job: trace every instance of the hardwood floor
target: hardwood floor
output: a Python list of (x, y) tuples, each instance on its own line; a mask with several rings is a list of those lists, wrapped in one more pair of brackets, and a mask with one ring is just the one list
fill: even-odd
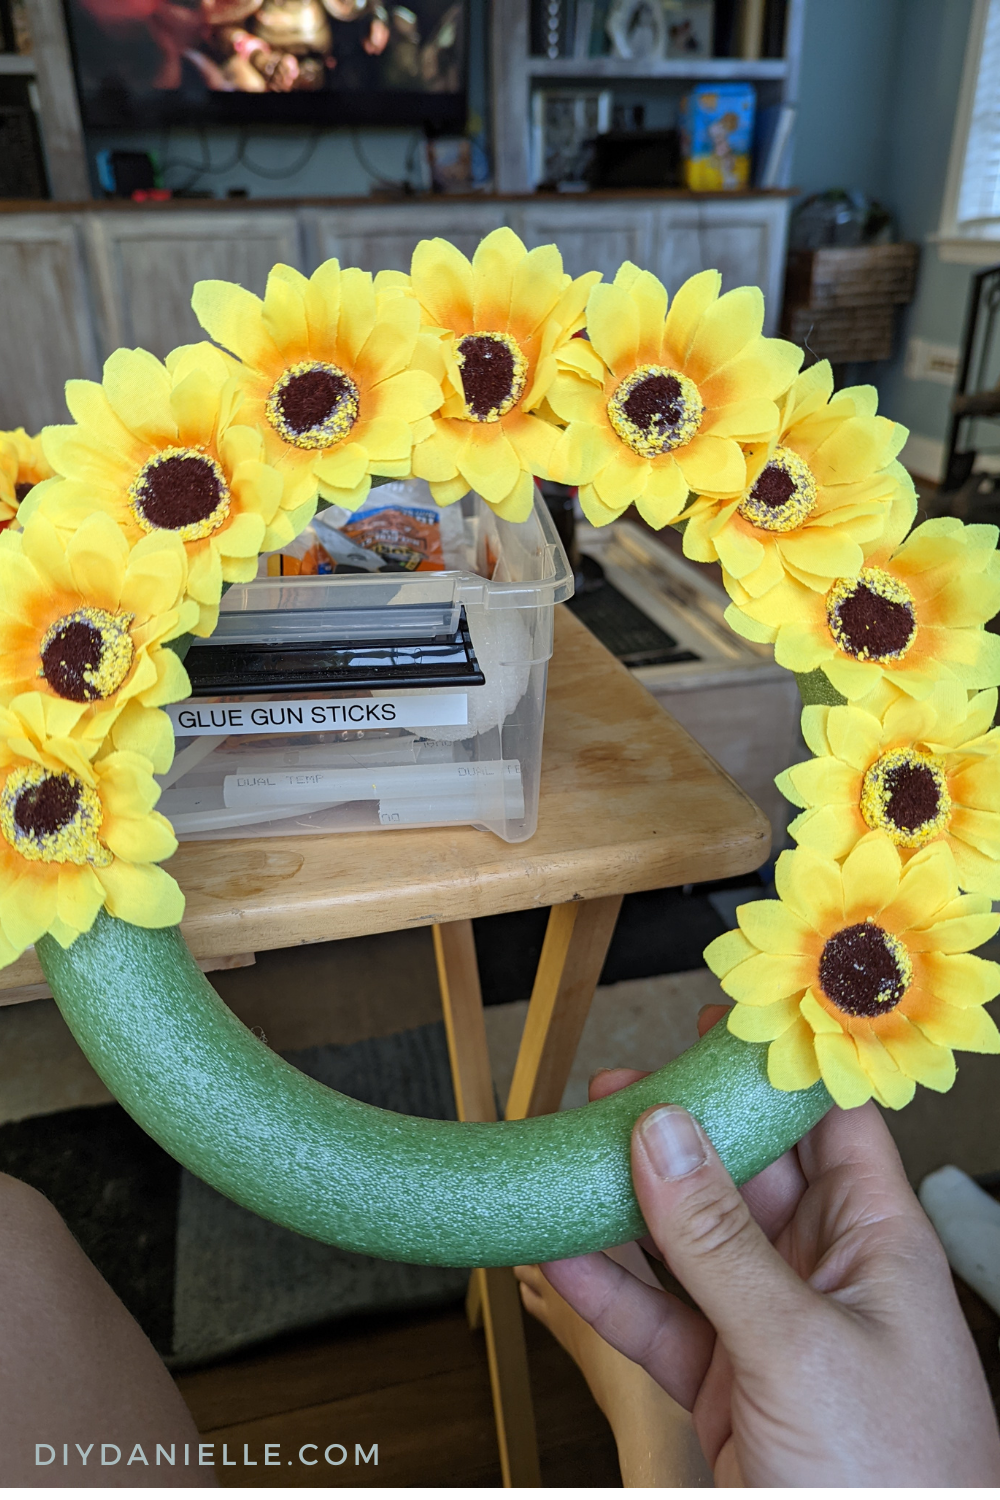
[[(177, 1378), (205, 1442), (212, 1444), (217, 1476), (223, 1486), (274, 1487), (398, 1486), (403, 1487), (494, 1487), (500, 1479), (483, 1334), (469, 1332), (461, 1306), (422, 1313), (361, 1318), (279, 1339), (253, 1352)], [(621, 1487), (614, 1441), (576, 1366), (535, 1320), (525, 1319), (544, 1486), (551, 1488)], [(1000, 1317), (959, 1280), (957, 1291), (984, 1365), (995, 1403), (1000, 1411)], [(378, 1466), (370, 1452), (378, 1444)], [(334, 1465), (323, 1460), (328, 1447)], [(265, 1465), (265, 1443), (272, 1445)]]
[[(484, 1340), (469, 1330), (461, 1306), (424, 1313), (365, 1318), (282, 1338), (257, 1351), (178, 1377), (178, 1385), (206, 1442), (212, 1443), (217, 1476), (222, 1485), (261, 1487), (321, 1486), (490, 1487), (501, 1483)], [(575, 1365), (542, 1327), (525, 1319), (544, 1486), (548, 1487), (621, 1486), (613, 1437)], [(378, 1444), (378, 1464), (363, 1459)]]

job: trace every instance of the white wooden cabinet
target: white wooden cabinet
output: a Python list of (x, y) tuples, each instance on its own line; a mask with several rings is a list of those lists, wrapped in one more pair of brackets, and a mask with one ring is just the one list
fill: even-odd
[(530, 246), (556, 241), (573, 276), (595, 268), (609, 279), (626, 258), (654, 270), (672, 293), (688, 275), (717, 265), (725, 288), (746, 283), (761, 285), (767, 301), (767, 332), (775, 331), (779, 314), (789, 199), (774, 195), (720, 198), (523, 198), (403, 203), (272, 207), (126, 208), (94, 205), (94, 209), (0, 214), (0, 428), (23, 424), (31, 429), (67, 419), (61, 390), (67, 377), (99, 377), (101, 363), (116, 346), (145, 347), (161, 358), (174, 346), (204, 337), (189, 305), (193, 283), (208, 277), (235, 281), (261, 295), (270, 266), (280, 260), (309, 272), (330, 256), (370, 271), (408, 268), (414, 246), (420, 239), (441, 234), (470, 256), (483, 234), (508, 223)]
[(566, 270), (574, 277), (591, 270), (600, 270), (605, 279), (612, 279), (623, 260), (629, 260), (644, 266), (649, 264), (656, 210), (642, 200), (590, 202), (586, 197), (567, 197), (511, 205), (509, 221), (530, 248), (555, 241), (560, 246)]
[(445, 237), (470, 258), (481, 238), (506, 222), (505, 204), (497, 202), (450, 202), (446, 198), (433, 203), (398, 204), (357, 207), (308, 209), (302, 211), (306, 259), (310, 271), (327, 259), (335, 256), (342, 264), (358, 266), (373, 273), (388, 269), (409, 270), (413, 249), (422, 238)]
[(650, 251), (645, 264), (657, 274), (671, 292), (700, 269), (715, 268), (721, 272), (724, 291), (743, 285), (758, 285), (765, 296), (765, 334), (774, 335), (780, 322), (789, 203), (785, 198), (771, 196), (705, 200), (671, 201), (657, 208)]
[(295, 212), (252, 211), (92, 213), (83, 217), (101, 346), (107, 353), (118, 346), (145, 347), (161, 358), (175, 346), (205, 338), (190, 306), (192, 287), (197, 280), (218, 278), (237, 282), (262, 295), (270, 267), (278, 261), (301, 267), (300, 232)]
[(63, 397), (64, 380), (70, 376), (93, 377), (99, 373), (99, 356), (79, 226), (70, 215), (41, 213), (10, 215), (0, 219), (0, 429), (24, 425), (33, 431), (46, 424), (69, 421)]

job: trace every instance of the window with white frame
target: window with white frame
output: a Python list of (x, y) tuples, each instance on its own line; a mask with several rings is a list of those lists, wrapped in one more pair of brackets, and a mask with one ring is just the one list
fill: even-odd
[(1000, 240), (1000, 0), (975, 0), (956, 120), (939, 236), (943, 240)]

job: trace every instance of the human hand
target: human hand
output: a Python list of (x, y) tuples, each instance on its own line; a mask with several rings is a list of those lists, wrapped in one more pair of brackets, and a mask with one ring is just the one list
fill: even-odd
[[(791, 1151), (738, 1192), (697, 1122), (677, 1105), (646, 1110), (632, 1134), (632, 1170), (635, 1189), (656, 1248), (702, 1312), (638, 1280), (603, 1254), (556, 1262), (542, 1268), (548, 1281), (605, 1340), (637, 1363), (692, 1414), (696, 1433), (719, 1486), (984, 1486), (1000, 1484), (1000, 1434), (978, 1357), (957, 1301), (943, 1250), (906, 1180), (893, 1140), (873, 1103), (847, 1112), (835, 1108)], [(591, 1097), (603, 1097), (644, 1075), (619, 1070), (597, 1075)], [(712, 1006), (703, 1030), (725, 1011)]]

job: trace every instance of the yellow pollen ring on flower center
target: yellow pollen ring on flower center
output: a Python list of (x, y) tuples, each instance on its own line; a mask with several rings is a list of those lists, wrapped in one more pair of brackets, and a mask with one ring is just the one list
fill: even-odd
[(43, 635), (39, 648), (40, 663), (37, 675), (45, 680), (57, 695), (74, 702), (90, 702), (109, 698), (122, 686), (131, 671), (135, 651), (130, 629), (134, 616), (123, 611), (113, 613), (95, 606), (85, 606), (57, 619)]
[(487, 331), (466, 335), (459, 340), (455, 349), (455, 359), (461, 375), (466, 419), (486, 423), (497, 422), (515, 406), (524, 393), (527, 382), (528, 362), (515, 339), (507, 333)]
[(129, 507), (139, 526), (145, 531), (169, 530), (185, 541), (200, 540), (210, 535), (224, 524), (230, 512), (231, 502), (230, 490), (222, 467), (213, 457), (197, 448), (168, 447), (161, 450), (143, 466), (129, 488)]
[(791, 449), (778, 447), (768, 461), (738, 507), (739, 514), (757, 528), (773, 532), (789, 532), (801, 526), (815, 508), (817, 497), (817, 485), (814, 475), (803, 459)]
[(652, 459), (689, 443), (698, 431), (705, 409), (698, 387), (688, 377), (667, 367), (648, 364), (639, 366), (621, 381), (608, 401), (607, 410), (611, 426), (624, 443), (640, 456)]
[(861, 569), (858, 578), (839, 580), (826, 595), (827, 622), (835, 642), (842, 651), (858, 660), (890, 663), (902, 659), (912, 646), (917, 634), (917, 618), (913, 595), (901, 580), (878, 566)]
[(101, 800), (96, 790), (68, 771), (52, 772), (38, 765), (16, 767), (9, 773), (0, 793), (0, 831), (8, 844), (27, 860), (62, 864), (106, 866), (113, 861), (113, 854), (99, 839), (104, 814)]
[(919, 848), (943, 833), (949, 825), (952, 805), (943, 763), (938, 757), (910, 748), (897, 748), (882, 755), (870, 766), (863, 779), (860, 807), (863, 818), (870, 828), (883, 830), (895, 845), (905, 848)]
[(289, 444), (297, 448), (314, 451), (333, 447), (347, 437), (358, 420), (360, 408), (360, 393), (353, 379), (340, 367), (332, 363), (305, 359), (287, 368), (275, 382), (265, 404), (265, 415), (270, 426)]

